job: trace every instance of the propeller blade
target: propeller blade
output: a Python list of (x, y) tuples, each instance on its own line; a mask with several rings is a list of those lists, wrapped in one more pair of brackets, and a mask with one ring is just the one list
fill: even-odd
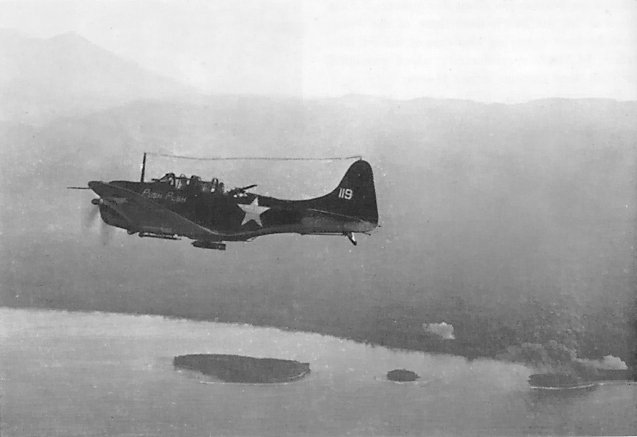
[(82, 190), (87, 190), (91, 189), (89, 187), (73, 186), (68, 186), (67, 189)]
[(112, 239), (112, 227), (102, 221), (101, 223), (100, 232), (100, 240), (102, 245), (105, 246), (109, 245)]
[(84, 211), (82, 215), (82, 226), (85, 232), (89, 231), (93, 226), (99, 212), (99, 208), (92, 205), (86, 204), (84, 207)]
[(103, 203), (102, 199), (98, 198), (92, 199), (90, 204), (86, 203), (84, 205), (84, 210), (82, 216), (82, 224), (83, 232), (86, 234), (92, 233), (91, 230), (94, 229), (96, 219), (100, 221), (99, 236), (100, 241), (103, 246), (107, 246), (112, 239), (111, 226), (107, 225), (104, 221), (98, 218), (98, 215), (100, 211), (100, 207)]

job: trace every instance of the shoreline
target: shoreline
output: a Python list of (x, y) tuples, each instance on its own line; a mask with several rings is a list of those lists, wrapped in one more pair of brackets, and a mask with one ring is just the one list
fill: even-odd
[[(159, 312), (152, 312), (118, 311), (120, 310), (81, 308), (73, 309), (62, 306), (46, 306), (40, 305), (14, 306), (5, 304), (0, 307), (12, 310), (41, 311), (49, 311), (91, 314), (89, 313), (117, 314), (135, 316), (145, 316), (165, 318), (171, 320), (180, 320), (193, 322), (212, 323), (242, 326), (251, 326), (256, 328), (275, 329), (284, 332), (296, 332), (334, 337), (366, 345), (383, 347), (393, 351), (416, 352), (450, 355), (462, 357), (470, 361), (478, 359), (485, 359), (500, 360), (497, 353), (491, 354), (477, 351), (481, 348), (474, 346), (467, 349), (456, 340), (455, 345), (443, 340), (427, 342), (427, 344), (420, 344), (416, 347), (413, 343), (401, 344), (384, 338), (380, 341), (373, 338), (375, 336), (363, 337), (342, 332), (338, 329), (315, 329), (311, 326), (282, 326), (272, 323), (256, 323), (215, 317), (213, 318), (166, 314)], [(633, 370), (633, 376), (629, 375), (626, 381), (637, 381), (637, 370)], [(503, 360), (515, 364), (527, 365), (526, 363), (508, 360)], [(631, 367), (625, 372), (631, 372)], [(583, 358), (596, 358), (587, 356)]]

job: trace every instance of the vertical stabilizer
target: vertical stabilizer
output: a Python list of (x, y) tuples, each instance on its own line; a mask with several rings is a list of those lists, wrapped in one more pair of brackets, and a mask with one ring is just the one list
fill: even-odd
[(359, 160), (352, 164), (338, 185), (331, 193), (315, 200), (315, 207), (329, 212), (359, 219), (369, 222), (375, 225), (378, 223), (378, 214), (375, 189), (372, 169), (369, 163), (363, 160)]

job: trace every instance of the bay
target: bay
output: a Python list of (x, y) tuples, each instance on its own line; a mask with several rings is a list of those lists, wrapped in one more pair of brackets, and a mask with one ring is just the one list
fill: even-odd
[[(637, 386), (629, 383), (606, 385), (589, 391), (548, 393), (531, 389), (526, 380), (533, 370), (520, 365), (492, 360), (467, 360), (461, 357), (393, 350), (322, 335), (251, 326), (173, 319), (158, 316), (0, 308), (0, 375), (2, 379), (0, 429), (2, 436), (31, 436), (120, 435), (125, 436), (294, 435), (636, 435)], [(311, 375), (294, 383), (266, 385), (217, 383), (191, 372), (174, 369), (172, 357), (192, 353), (229, 354), (290, 359), (310, 363)], [(399, 384), (386, 381), (386, 372), (398, 368), (412, 369), (422, 377), (418, 382)]]

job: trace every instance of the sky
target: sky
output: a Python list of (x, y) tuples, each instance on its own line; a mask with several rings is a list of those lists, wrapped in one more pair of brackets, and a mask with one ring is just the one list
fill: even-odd
[(422, 97), (453, 98), (510, 103), (553, 97), (637, 100), (637, 0), (563, 0), (506, 1), (502, 0), (460, 1), (296, 0), (108, 1), (0, 1), (0, 27), (14, 29), (30, 36), (46, 38), (72, 30), (98, 45), (150, 69), (210, 93), (226, 93), (326, 97), (359, 94), (405, 99)]

